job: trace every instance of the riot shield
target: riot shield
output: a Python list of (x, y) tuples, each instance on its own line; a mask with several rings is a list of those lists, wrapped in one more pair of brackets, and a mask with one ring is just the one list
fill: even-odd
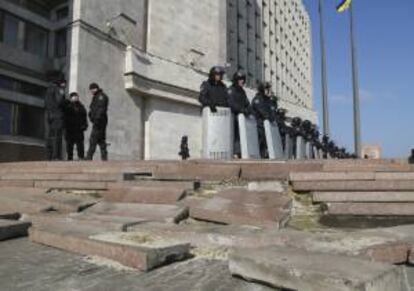
[(265, 119), (264, 124), (264, 125), (266, 137), (267, 148), (268, 146), (269, 159), (274, 160), (279, 160), (284, 159), (285, 155), (283, 149), (282, 140), (279, 129), (277, 123), (272, 123)]
[(258, 136), (257, 124), (256, 119), (252, 116), (247, 117), (243, 114), (239, 114), (237, 117), (238, 119), (240, 138), (240, 142), (242, 157), (242, 159), (260, 159), (260, 149), (259, 145)]
[(216, 113), (211, 112), (210, 107), (205, 107), (202, 114), (203, 122), (203, 158), (207, 159), (222, 160), (232, 159), (233, 155), (233, 147), (234, 135), (233, 131), (234, 127), (234, 122), (230, 108), (224, 108), (218, 107)]

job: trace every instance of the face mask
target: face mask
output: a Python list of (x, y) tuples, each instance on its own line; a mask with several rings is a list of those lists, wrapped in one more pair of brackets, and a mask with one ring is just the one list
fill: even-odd
[(62, 96), (63, 95), (65, 94), (65, 89), (61, 88), (60, 87), (59, 92)]

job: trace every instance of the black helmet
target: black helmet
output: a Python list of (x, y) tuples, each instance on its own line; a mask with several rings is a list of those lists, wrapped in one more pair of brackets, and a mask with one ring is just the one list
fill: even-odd
[(209, 73), (209, 77), (212, 78), (216, 75), (221, 75), (222, 77), (225, 73), (225, 71), (223, 67), (217, 66), (215, 66), (211, 68)]
[(244, 80), (246, 82), (247, 79), (246, 74), (241, 71), (237, 71), (233, 76), (233, 80), (232, 80), (235, 85), (239, 80)]
[(276, 112), (279, 117), (283, 119), (285, 119), (287, 114), (287, 110), (283, 108), (278, 108)]
[(292, 126), (294, 127), (298, 127), (300, 126), (302, 122), (301, 118), (297, 117), (296, 117), (292, 119)]
[(258, 86), (258, 90), (260, 93), (264, 93), (266, 89), (270, 89), (272, 88), (272, 84), (269, 82), (261, 82), (261, 84), (260, 82)]
[(312, 126), (312, 124), (309, 120), (305, 120), (302, 124), (302, 127), (306, 130), (308, 131), (311, 130)]

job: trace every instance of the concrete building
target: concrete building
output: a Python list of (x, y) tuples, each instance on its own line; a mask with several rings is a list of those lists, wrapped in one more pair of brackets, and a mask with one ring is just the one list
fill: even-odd
[[(59, 69), (65, 71), (69, 81), (69, 91), (78, 91), (84, 103), (89, 104), (91, 97), (88, 91), (89, 82), (98, 82), (110, 98), (108, 137), (110, 159), (178, 159), (179, 145), (182, 135), (188, 135), (192, 158), (200, 157), (202, 152), (202, 124), (198, 97), (199, 87), (211, 66), (229, 63), (229, 73), (238, 68), (249, 73), (249, 95), (253, 97), (256, 81), (265, 80), (271, 81), (283, 107), (287, 108), (291, 114), (315, 121), (316, 117), (312, 103), (312, 81), (310, 21), (301, 1), (202, 0), (0, 0), (1, 17), (0, 70), (0, 127), (0, 146), (6, 146), (19, 159), (37, 158), (42, 151), (44, 132), (42, 110), (47, 71)], [(38, 155), (33, 158), (34, 148), (38, 149)]]

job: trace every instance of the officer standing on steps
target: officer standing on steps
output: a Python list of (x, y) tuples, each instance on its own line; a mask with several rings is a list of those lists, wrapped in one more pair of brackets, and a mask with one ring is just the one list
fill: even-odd
[(239, 159), (241, 158), (240, 131), (239, 128), (238, 115), (241, 114), (248, 116), (252, 114), (252, 110), (248, 98), (244, 89), (246, 82), (246, 75), (241, 72), (236, 72), (233, 77), (232, 84), (228, 91), (229, 101), (229, 105), (235, 117), (234, 128), (234, 158)]
[(108, 122), (108, 117), (107, 113), (109, 102), (109, 98), (96, 83), (92, 83), (89, 87), (91, 93), (93, 97), (90, 106), (89, 118), (93, 126), (90, 138), (90, 143), (88, 152), (87, 156), (87, 160), (93, 160), (93, 157), (96, 150), (97, 145), (99, 145), (101, 153), (101, 159), (104, 161), (108, 160), (107, 146), (106, 141), (106, 129)]
[(52, 84), (48, 87), (45, 98), (45, 107), (46, 119), (48, 127), (47, 141), (46, 148), (47, 154), (47, 158), (49, 161), (56, 160), (62, 160), (62, 146), (64, 119), (64, 109), (66, 85), (66, 81), (64, 78), (63, 74), (57, 72), (53, 72), (50, 77)]
[(84, 131), (86, 131), (88, 126), (87, 117), (87, 112), (83, 104), (80, 102), (78, 93), (74, 92), (70, 94), (70, 99), (66, 101), (65, 108), (65, 135), (67, 147), (67, 156), (69, 161), (73, 160), (73, 156), (74, 146), (76, 145), (79, 160), (82, 160), (85, 158), (84, 151)]
[(218, 66), (214, 66), (210, 71), (208, 80), (203, 82), (201, 86), (199, 100), (203, 107), (209, 107), (213, 113), (217, 112), (217, 107), (229, 107), (228, 102), (228, 98), (226, 85), (223, 83), (223, 79), (225, 72), (223, 68)]
[(259, 84), (257, 96), (253, 99), (252, 105), (253, 111), (256, 118), (258, 127), (259, 141), (261, 156), (264, 159), (269, 157), (268, 152), (264, 124), (265, 119), (271, 122), (276, 121), (276, 110), (274, 102), (271, 98), (272, 95), (271, 90), (272, 85), (268, 82)]

